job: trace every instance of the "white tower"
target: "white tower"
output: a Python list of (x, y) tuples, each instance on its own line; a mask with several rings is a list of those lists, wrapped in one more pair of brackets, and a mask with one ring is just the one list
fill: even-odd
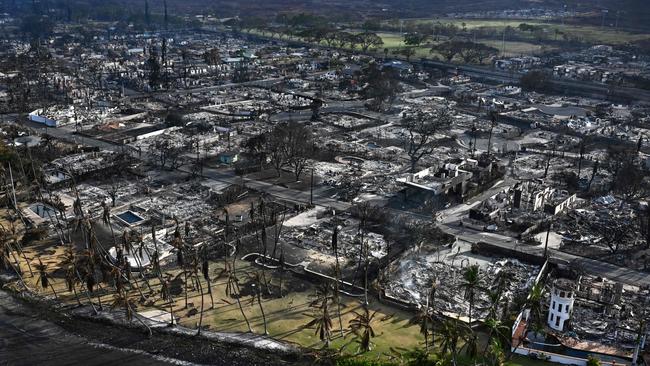
[(574, 302), (574, 295), (575, 286), (574, 282), (566, 279), (558, 279), (554, 281), (551, 293), (549, 312), (547, 323), (550, 328), (559, 331), (564, 331), (566, 323), (566, 321), (570, 319), (572, 313)]

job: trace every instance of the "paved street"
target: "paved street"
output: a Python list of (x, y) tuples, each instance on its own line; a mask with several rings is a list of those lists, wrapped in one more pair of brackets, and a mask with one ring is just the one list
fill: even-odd
[(167, 365), (178, 364), (177, 360), (166, 359), (141, 352), (119, 349), (100, 344), (92, 344), (87, 339), (71, 334), (52, 322), (38, 318), (31, 309), (27, 308), (16, 300), (8, 293), (0, 290), (0, 365), (24, 366), (39, 365), (112, 365), (118, 364), (149, 365)]

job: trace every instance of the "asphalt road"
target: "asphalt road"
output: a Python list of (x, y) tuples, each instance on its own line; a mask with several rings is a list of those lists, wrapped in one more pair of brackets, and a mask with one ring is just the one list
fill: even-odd
[(173, 363), (165, 361), (161, 358), (155, 359), (152, 355), (90, 344), (86, 339), (69, 333), (54, 323), (39, 318), (7, 293), (0, 290), (0, 366), (31, 366), (35, 365), (44, 366), (82, 365), (87, 366), (114, 365), (172, 365)]

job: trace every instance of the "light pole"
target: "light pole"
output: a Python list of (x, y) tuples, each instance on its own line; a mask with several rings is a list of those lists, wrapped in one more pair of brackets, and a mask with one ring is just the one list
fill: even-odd
[(552, 230), (553, 223), (551, 222), (549, 222), (549, 224), (546, 235), (544, 251), (544, 258), (547, 259), (548, 259), (548, 244), (551, 228)]

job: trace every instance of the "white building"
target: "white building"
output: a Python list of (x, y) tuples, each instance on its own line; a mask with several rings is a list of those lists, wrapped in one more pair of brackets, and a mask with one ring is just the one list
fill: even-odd
[(548, 326), (553, 329), (559, 331), (564, 331), (565, 327), (570, 319), (572, 314), (575, 297), (575, 286), (572, 281), (565, 279), (557, 279), (553, 284), (551, 295), (549, 311), (547, 322)]

